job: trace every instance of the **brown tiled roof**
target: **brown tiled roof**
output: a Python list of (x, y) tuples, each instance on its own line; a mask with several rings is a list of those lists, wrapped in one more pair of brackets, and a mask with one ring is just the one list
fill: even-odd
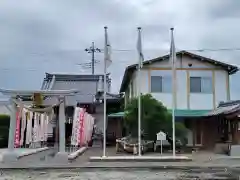
[(226, 115), (237, 112), (239, 111), (240, 113), (240, 101), (229, 101), (227, 102), (221, 102), (218, 107), (214, 110), (206, 114), (205, 116), (211, 116), (222, 115)]

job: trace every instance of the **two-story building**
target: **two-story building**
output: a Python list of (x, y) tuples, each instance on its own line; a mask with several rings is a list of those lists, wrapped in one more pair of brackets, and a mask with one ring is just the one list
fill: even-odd
[[(238, 67), (218, 61), (185, 51), (181, 51), (177, 53), (176, 64), (176, 96), (174, 100), (176, 104), (176, 114), (177, 120), (184, 120), (185, 124), (188, 129), (188, 145), (193, 146), (197, 145), (202, 146), (206, 144), (204, 139), (211, 135), (211, 128), (217, 128), (213, 122), (200, 120), (194, 120), (212, 110), (216, 108), (220, 102), (225, 102), (230, 100), (230, 95), (229, 76), (237, 72), (238, 71)], [(141, 83), (141, 93), (145, 94), (147, 93), (151, 93), (153, 97), (160, 101), (170, 110), (172, 106), (172, 75), (171, 64), (169, 60), (169, 55), (160, 57), (143, 62), (143, 68), (140, 73)], [(137, 96), (137, 80), (138, 78), (137, 63), (126, 68), (120, 89), (120, 92), (125, 92), (125, 104), (131, 98)], [(215, 143), (210, 143), (209, 147)]]

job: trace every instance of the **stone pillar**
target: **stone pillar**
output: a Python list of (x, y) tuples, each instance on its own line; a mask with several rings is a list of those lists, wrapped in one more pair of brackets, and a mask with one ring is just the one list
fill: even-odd
[(17, 110), (16, 105), (12, 100), (11, 98), (11, 110), (10, 114), (11, 112), (10, 119), (9, 134), (8, 145), (8, 149), (10, 150), (14, 150), (14, 141), (16, 125), (16, 114)]
[(65, 98), (60, 97), (62, 98), (59, 99), (63, 101), (64, 102), (59, 105), (59, 131), (58, 130), (59, 134), (59, 151), (61, 152), (65, 152), (65, 123), (66, 119), (65, 112)]
[(65, 112), (65, 97), (59, 97), (59, 101), (63, 101), (59, 106), (59, 116), (58, 120), (59, 134), (59, 151), (56, 155), (55, 157), (55, 161), (59, 163), (67, 163), (68, 161), (68, 154), (69, 153), (65, 152), (65, 123), (66, 119)]
[(13, 101), (11, 97), (10, 101), (11, 105), (10, 124), (9, 130), (8, 147), (8, 152), (7, 150), (4, 154), (3, 152), (2, 158), (3, 162), (9, 162), (16, 161), (17, 159), (17, 155), (15, 151), (14, 150), (15, 133), (16, 125), (16, 114), (17, 110), (16, 105)]
[(54, 142), (55, 140), (54, 147), (56, 147), (58, 150), (59, 148), (59, 115), (55, 115), (56, 119), (55, 129), (55, 133)]

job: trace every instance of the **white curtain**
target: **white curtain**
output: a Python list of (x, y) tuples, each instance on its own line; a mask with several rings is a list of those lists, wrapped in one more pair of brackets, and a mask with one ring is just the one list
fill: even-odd
[(27, 127), (26, 140), (26, 144), (30, 144), (32, 141), (32, 124), (33, 112), (28, 111), (27, 122)]
[[(21, 147), (23, 145), (24, 137), (24, 132), (26, 128), (26, 144), (31, 144), (32, 142), (47, 141), (49, 129), (50, 116), (46, 113), (41, 114), (39, 113), (34, 113), (24, 108), (22, 111), (21, 131), (21, 136), (20, 143)], [(33, 113), (34, 115), (34, 126), (32, 129), (32, 125)]]
[(33, 143), (39, 142), (38, 141), (38, 125), (36, 124), (38, 124), (37, 120), (38, 116), (38, 113), (34, 113), (34, 119), (33, 134), (33, 138), (32, 136)]
[(47, 141), (48, 136), (49, 122), (49, 117), (50, 119), (49, 114), (48, 116), (45, 112), (44, 114), (44, 141)]
[(202, 77), (201, 80), (201, 92), (206, 93), (212, 93), (212, 78), (210, 77)]
[(173, 92), (172, 91), (172, 78), (169, 76), (163, 76), (162, 79), (162, 92), (169, 93)]
[(40, 140), (42, 143), (44, 141), (44, 137), (45, 123), (45, 114), (41, 113), (43, 114), (40, 114), (40, 129), (39, 130), (40, 134), (39, 132)]
[(24, 132), (26, 128), (27, 113), (26, 109), (22, 109), (22, 114), (21, 118), (22, 116), (21, 121), (21, 133), (20, 146), (23, 146), (24, 136)]
[(84, 134), (85, 138), (84, 136), (85, 142), (84, 141), (85, 145), (87, 143), (91, 140), (93, 130), (94, 120), (94, 119), (90, 114), (86, 113), (84, 120), (85, 124), (84, 129)]

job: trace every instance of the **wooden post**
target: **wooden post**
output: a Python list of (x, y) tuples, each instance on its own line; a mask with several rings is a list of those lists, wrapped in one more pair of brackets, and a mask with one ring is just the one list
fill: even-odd
[(238, 134), (238, 120), (237, 120), (233, 122), (234, 124), (233, 125), (233, 129), (232, 136), (233, 134), (232, 141), (234, 145), (235, 145), (239, 143), (239, 142), (238, 138), (239, 140), (238, 136), (239, 132)]
[(197, 146), (196, 145), (196, 121), (191, 121), (192, 130), (193, 138), (193, 147)]

